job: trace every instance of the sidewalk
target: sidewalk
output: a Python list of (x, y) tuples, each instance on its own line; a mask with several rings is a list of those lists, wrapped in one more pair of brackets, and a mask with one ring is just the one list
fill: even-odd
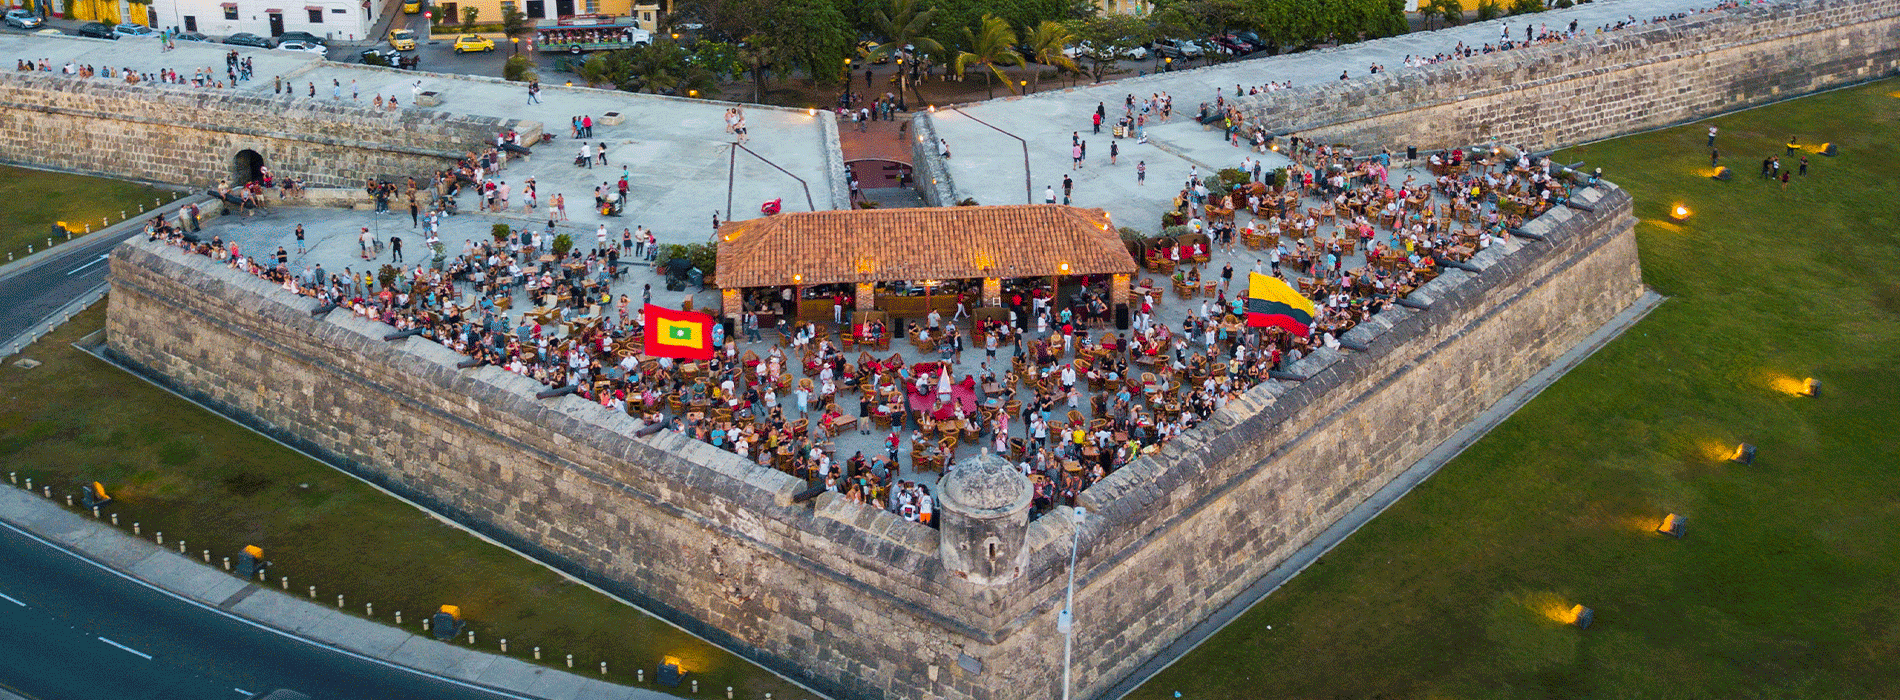
[(674, 697), (648, 689), (620, 686), (502, 656), (437, 641), (289, 595), (269, 587), (248, 582), (124, 532), (102, 520), (96, 520), (67, 511), (54, 502), (15, 487), (0, 488), (0, 519), (82, 556), (126, 574), (151, 587), (167, 591), (208, 609), (218, 610), (286, 632), (313, 645), (343, 650), (432, 676), (482, 687), (504, 693), (552, 700), (589, 699), (663, 700)]

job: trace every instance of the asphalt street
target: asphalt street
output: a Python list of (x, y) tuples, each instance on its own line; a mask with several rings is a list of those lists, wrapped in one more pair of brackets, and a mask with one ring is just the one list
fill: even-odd
[(121, 232), (99, 234), (79, 241), (56, 246), (51, 257), (0, 281), (0, 342), (24, 332), (68, 303), (106, 282), (108, 267), (106, 256), (116, 244), (141, 231), (140, 226), (134, 225)]
[(0, 689), (33, 700), (175, 700), (230, 700), (278, 688), (290, 688), (318, 699), (428, 698), (494, 700), (508, 696), (432, 678), (304, 642), (163, 593), (0, 524), (0, 648)]

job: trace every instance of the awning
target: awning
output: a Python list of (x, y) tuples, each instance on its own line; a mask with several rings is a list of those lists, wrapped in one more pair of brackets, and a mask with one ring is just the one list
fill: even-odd
[(226, 2), (220, 4), (220, 8), (230, 9), (234, 9), (237, 7), (237, 3), (233, 2)]
[(320, 12), (324, 10), (325, 8), (321, 6), (306, 6), (304, 9), (307, 11)]

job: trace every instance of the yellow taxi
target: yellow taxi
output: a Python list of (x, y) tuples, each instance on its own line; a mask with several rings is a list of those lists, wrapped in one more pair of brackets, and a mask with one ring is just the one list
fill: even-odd
[(409, 51), (417, 49), (417, 41), (416, 34), (408, 29), (399, 28), (389, 31), (388, 40), (392, 48), (398, 51)]
[(494, 41), (486, 37), (470, 34), (458, 36), (453, 45), (453, 50), (456, 54), (471, 52), (489, 52), (495, 49)]
[(402, 6), (403, 12), (407, 14), (416, 14), (420, 12), (422, 4), (421, 0), (405, 0)]

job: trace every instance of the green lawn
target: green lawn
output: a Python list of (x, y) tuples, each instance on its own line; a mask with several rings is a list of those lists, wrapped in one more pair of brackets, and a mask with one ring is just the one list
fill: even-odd
[(183, 538), (193, 552), (211, 548), (215, 561), (257, 543), (296, 592), (317, 585), (319, 599), (333, 606), (338, 593), (358, 615), (367, 601), (383, 621), (402, 610), (406, 628), (419, 632), (423, 615), (446, 603), (459, 605), (485, 651), (496, 651), (499, 639), (508, 638), (511, 656), (527, 659), (538, 644), (550, 666), (572, 652), (579, 671), (597, 674), (599, 661), (608, 661), (611, 681), (632, 684), (636, 667), (645, 667), (650, 688), (662, 653), (680, 656), (706, 696), (733, 685), (737, 697), (755, 699), (767, 692), (786, 700), (809, 696), (766, 671), (498, 547), (445, 524), (358, 481), (278, 445), (70, 347), (81, 336), (103, 326), (105, 304), (98, 305), (21, 354), (45, 364), (25, 370), (10, 362), (0, 370), (0, 460), (7, 470), (55, 487), (57, 499), (95, 479), (111, 488), (123, 527), (138, 520), (146, 538), (163, 531), (169, 546)]
[[(1645, 281), (1670, 299), (1639, 325), (1572, 372), (1434, 477), (1283, 588), (1133, 695), (1143, 698), (1372, 698), (1900, 698), (1900, 454), (1894, 432), (1900, 417), (1900, 211), (1894, 194), (1900, 141), (1900, 81), (1889, 81), (1713, 119), (1736, 177), (1728, 183), (1708, 179), (1705, 122), (1564, 151), (1561, 162), (1585, 161), (1634, 194)], [(1810, 156), (1811, 170), (1784, 189), (1755, 175), (1791, 134), (1805, 144), (1838, 143), (1841, 157)], [(1557, 623), (1546, 612), (1575, 602), (1595, 608), (1596, 624), (1587, 631)], [(1687, 538), (1674, 540), (1650, 531), (1668, 511), (1688, 516)], [(1822, 398), (1798, 397), (1782, 388), (1809, 375), (1825, 382)], [(1741, 440), (1760, 446), (1752, 467), (1720, 461)], [(1695, 212), (1684, 226), (1668, 223), (1664, 212), (1678, 201)]]
[[(29, 243), (35, 251), (44, 249), (50, 228), (55, 222), (66, 221), (77, 237), (89, 225), (94, 231), (102, 228), (103, 219), (115, 224), (128, 217), (137, 219), (140, 205), (152, 209), (155, 200), (172, 201), (175, 193), (145, 185), (119, 180), (37, 170), (0, 165), (0, 263), (6, 253), (13, 253), (16, 258), (25, 256)], [(55, 238), (55, 244), (64, 242), (64, 238)]]

